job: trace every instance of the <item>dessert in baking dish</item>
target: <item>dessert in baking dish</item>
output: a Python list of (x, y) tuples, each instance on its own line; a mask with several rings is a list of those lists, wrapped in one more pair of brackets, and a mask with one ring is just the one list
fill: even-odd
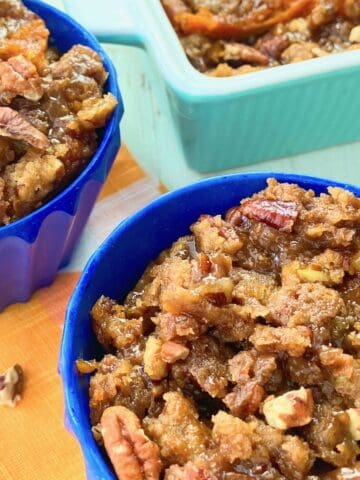
[(229, 76), (253, 72), (275, 66), (293, 63), (360, 48), (360, 4), (357, 0), (228, 0), (161, 0), (166, 12), (175, 28), (185, 51), (190, 61), (199, 71), (215, 77)]

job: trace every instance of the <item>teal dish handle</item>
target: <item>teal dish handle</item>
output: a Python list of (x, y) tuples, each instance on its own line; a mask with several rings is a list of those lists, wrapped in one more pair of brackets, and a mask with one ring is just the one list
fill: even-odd
[(106, 43), (116, 43), (124, 45), (142, 47), (144, 43), (143, 35), (139, 20), (134, 12), (133, 0), (63, 0), (67, 11), (73, 17), (82, 25), (96, 36), (99, 41)]
[(191, 65), (173, 28), (159, 0), (65, 0), (70, 13), (103, 40), (124, 45), (137, 45), (143, 48), (123, 48), (111, 49), (118, 71), (126, 73), (120, 78), (127, 109), (126, 118), (122, 125), (124, 138), (128, 147), (141, 166), (152, 175), (156, 174), (169, 188), (183, 184), (200, 175), (311, 151), (360, 140), (360, 50), (335, 54), (247, 74), (224, 78), (215, 78), (202, 74)]

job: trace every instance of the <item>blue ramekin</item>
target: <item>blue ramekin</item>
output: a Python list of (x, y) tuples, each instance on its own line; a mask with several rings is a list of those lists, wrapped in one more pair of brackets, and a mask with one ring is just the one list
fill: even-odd
[(63, 383), (65, 402), (65, 415), (67, 427), (74, 433), (80, 443), (85, 461), (88, 480), (112, 480), (116, 478), (107, 460), (102, 454), (91, 434), (89, 417), (88, 394), (88, 379), (78, 376), (75, 367), (75, 360), (79, 358), (99, 358), (103, 353), (92, 331), (89, 313), (91, 308), (100, 295), (105, 295), (121, 300), (135, 284), (150, 261), (156, 258), (159, 253), (179, 237), (188, 233), (190, 225), (203, 213), (214, 214), (223, 213), (230, 207), (239, 203), (240, 199), (249, 196), (265, 187), (267, 177), (274, 177), (283, 182), (297, 183), (307, 189), (312, 188), (316, 193), (325, 192), (328, 185), (343, 187), (360, 196), (360, 188), (328, 180), (299, 175), (262, 172), (217, 177), (196, 183), (164, 195), (121, 223), (97, 250), (87, 264), (72, 296), (67, 311), (61, 348), (59, 368)]
[(105, 68), (110, 74), (105, 88), (117, 98), (119, 103), (103, 132), (102, 139), (96, 152), (89, 164), (72, 183), (53, 199), (31, 214), (9, 225), (0, 228), (0, 311), (13, 302), (25, 302), (35, 290), (52, 282), (58, 270), (69, 262), (73, 251), (87, 221), (101, 187), (115, 158), (120, 145), (119, 123), (123, 113), (123, 103), (117, 81), (117, 75), (111, 61), (94, 36), (89, 33), (80, 25), (65, 14), (39, 0), (24, 0), (25, 5), (42, 17), (51, 33), (51, 42), (62, 51), (66, 51), (78, 43), (88, 46), (99, 53), (103, 60)]

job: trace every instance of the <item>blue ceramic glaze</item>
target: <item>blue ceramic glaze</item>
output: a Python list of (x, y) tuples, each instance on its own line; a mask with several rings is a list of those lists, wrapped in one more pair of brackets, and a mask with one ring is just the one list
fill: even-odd
[(92, 256), (85, 268), (70, 301), (67, 311), (60, 356), (60, 371), (64, 390), (67, 427), (75, 434), (81, 445), (85, 460), (88, 480), (112, 480), (116, 478), (106, 459), (97, 446), (90, 431), (88, 397), (88, 379), (79, 377), (75, 368), (75, 359), (80, 358), (90, 359), (96, 357), (100, 358), (103, 353), (96, 340), (91, 328), (89, 311), (100, 295), (106, 295), (122, 301), (128, 292), (136, 283), (150, 261), (155, 259), (162, 250), (169, 247), (179, 236), (189, 233), (189, 226), (203, 213), (213, 214), (224, 213), (229, 207), (238, 204), (240, 200), (264, 188), (268, 177), (274, 177), (281, 181), (294, 182), (307, 189), (311, 188), (318, 194), (325, 191), (328, 185), (345, 187), (360, 197), (360, 188), (327, 180), (304, 176), (272, 173), (249, 173), (213, 178), (199, 182), (164, 195), (121, 223)]
[(31, 214), (7, 226), (0, 228), (0, 311), (11, 303), (26, 301), (35, 290), (52, 282), (58, 269), (68, 263), (74, 248), (81, 234), (95, 202), (98, 193), (109, 171), (120, 145), (119, 123), (123, 113), (123, 103), (117, 83), (116, 72), (109, 58), (95, 38), (69, 16), (38, 0), (24, 0), (25, 5), (42, 17), (51, 33), (50, 43), (65, 52), (75, 44), (79, 43), (90, 47), (99, 53), (103, 60), (105, 69), (110, 73), (105, 89), (117, 97), (119, 104), (104, 130), (101, 142), (96, 153), (85, 169), (71, 184), (52, 200)]

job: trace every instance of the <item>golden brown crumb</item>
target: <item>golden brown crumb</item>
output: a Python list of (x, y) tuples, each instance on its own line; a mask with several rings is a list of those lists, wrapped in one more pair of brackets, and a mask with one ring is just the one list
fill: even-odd
[(47, 46), (49, 33), (43, 20), (24, 6), (21, 0), (4, 0), (0, 6), (3, 33), (0, 46), (0, 185), (0, 227), (28, 214), (45, 203), (73, 180), (85, 166), (95, 152), (98, 144), (96, 129), (103, 128), (118, 102), (110, 93), (104, 94), (103, 87), (108, 75), (98, 54), (86, 46), (75, 45), (62, 56), (52, 47)]
[[(359, 454), (360, 363), (359, 354), (360, 269), (359, 264), (360, 200), (343, 189), (329, 188), (327, 193), (319, 196), (298, 186), (269, 179), (266, 188), (234, 206), (223, 215), (202, 215), (190, 228), (192, 234), (179, 239), (150, 265), (122, 305), (107, 297), (100, 297), (91, 311), (94, 329), (100, 343), (109, 352), (96, 366), (90, 381), (90, 408), (92, 425), (96, 427), (104, 411), (113, 406), (122, 406), (136, 414), (148, 440), (158, 446), (163, 467), (160, 478), (168, 480), (245, 480), (259, 478), (301, 480), (316, 478), (318, 464), (326, 464), (329, 480), (343, 468), (353, 469)], [(122, 463), (114, 452), (110, 451), (115, 470)], [(150, 465), (156, 465), (157, 454), (151, 449)], [(118, 469), (120, 478), (127, 475), (127, 468)], [(310, 229), (318, 235), (309, 236)], [(118, 434), (119, 443), (125, 442)]]

